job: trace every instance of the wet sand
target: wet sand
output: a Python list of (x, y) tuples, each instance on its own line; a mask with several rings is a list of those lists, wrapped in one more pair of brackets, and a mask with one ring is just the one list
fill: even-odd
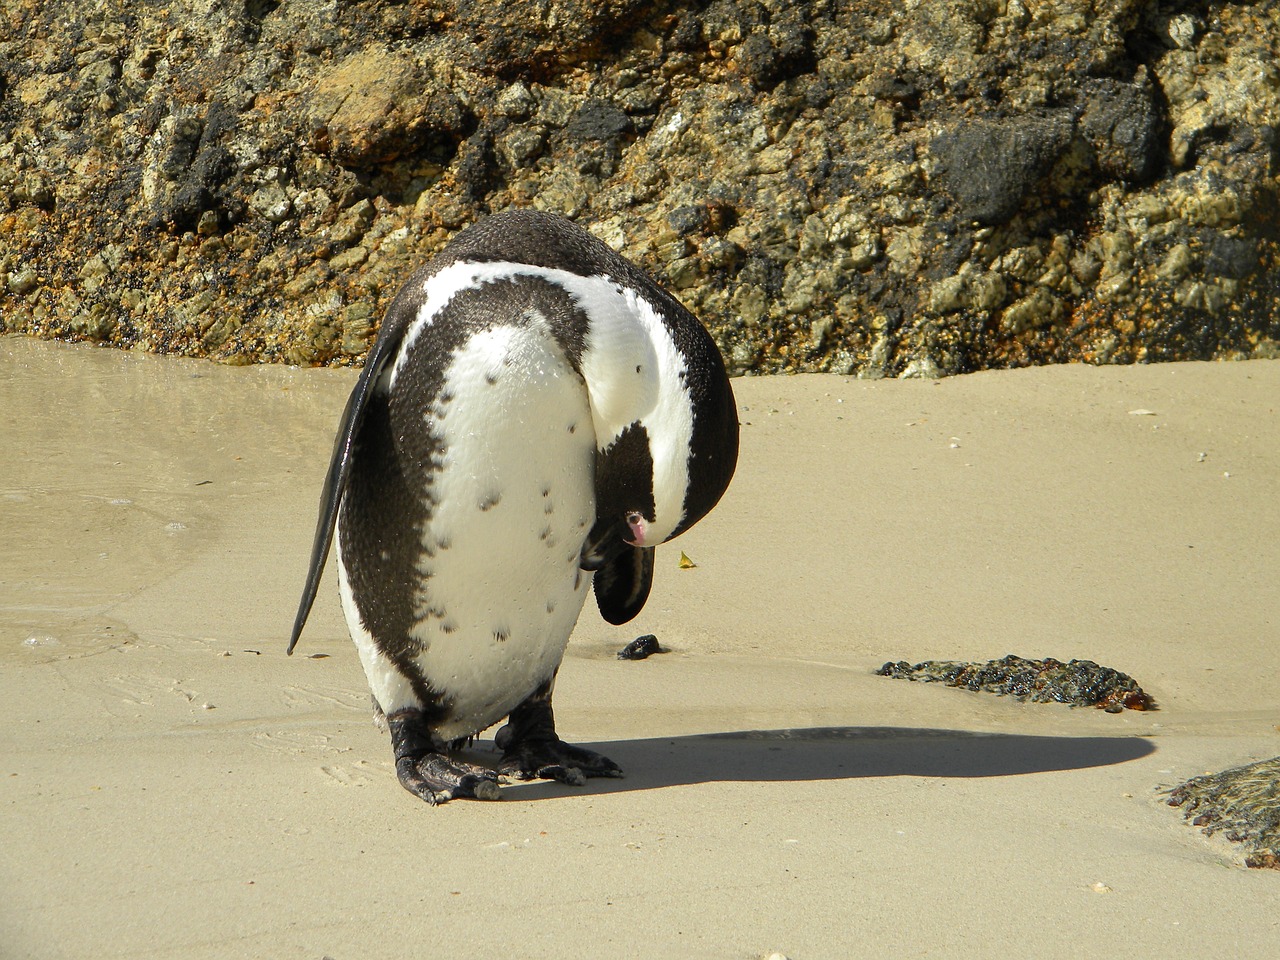
[[(1100, 951), (1146, 956), (1271, 957), (1280, 938), (1280, 873), (1242, 869), (1240, 851), (1185, 824), (1161, 792), (1192, 775), (1279, 754), (1280, 362), (1037, 369), (904, 383), (817, 376), (735, 380), (744, 427), (738, 476), (721, 506), (679, 541), (660, 550), (653, 596), (637, 621), (617, 629), (585, 609), (560, 675), (555, 706), (562, 735), (612, 756), (628, 777), (574, 788), (548, 783), (507, 785), (502, 803), (457, 802), (432, 810), (400, 789), (338, 606), (332, 564), (296, 656), (283, 654), (306, 567), (320, 482), (353, 371), (242, 368), (0, 337), (0, 957), (395, 959), (428, 956), (753, 958), (1075, 956)], [(1091, 659), (1131, 674), (1161, 705), (1157, 712), (1112, 715), (874, 677), (885, 660), (987, 659), (1009, 654)], [(646, 632), (672, 651), (641, 662), (618, 662), (615, 651)]]

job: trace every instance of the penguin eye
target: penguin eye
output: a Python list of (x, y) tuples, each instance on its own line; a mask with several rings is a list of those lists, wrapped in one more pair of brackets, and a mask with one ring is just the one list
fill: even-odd
[(630, 524), (640, 523), (643, 518), (641, 513), (637, 511), (629, 511), (626, 516), (626, 521)]

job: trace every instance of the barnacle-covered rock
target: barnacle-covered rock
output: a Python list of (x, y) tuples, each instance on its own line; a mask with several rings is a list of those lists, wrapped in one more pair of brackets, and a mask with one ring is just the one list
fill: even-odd
[(1280, 869), (1280, 757), (1190, 779), (1169, 792), (1168, 805), (1182, 807), (1184, 816), (1210, 836), (1220, 831), (1227, 839), (1243, 844), (1246, 851), (1246, 866)]
[(881, 676), (925, 682), (939, 682), (973, 691), (982, 691), (1012, 696), (1021, 701), (1066, 703), (1075, 706), (1094, 706), (1115, 714), (1125, 709), (1150, 710), (1155, 708), (1154, 700), (1128, 675), (1088, 660), (1072, 660), (1065, 663), (1052, 658), (1033, 660), (1010, 654), (1001, 659), (983, 662), (926, 661), (912, 665), (904, 661), (885, 663), (876, 673)]
[[(114, 0), (10, 0), (0, 20), (0, 329), (247, 362), (359, 363), (387, 303), (407, 275), (467, 223), (492, 210), (528, 205), (573, 216), (671, 285), (710, 327), (735, 372), (830, 371), (867, 376), (936, 376), (984, 368), (1056, 361), (1122, 362), (1280, 355), (1280, 236), (1274, 228), (1280, 201), (1280, 15), (1275, 4), (1218, 3), (1197, 13), (1143, 0), (960, 1), (556, 0), (524, 5), (478, 0), (386, 4), (374, 0), (143, 4)], [(90, 263), (106, 248), (115, 251), (105, 273)]]

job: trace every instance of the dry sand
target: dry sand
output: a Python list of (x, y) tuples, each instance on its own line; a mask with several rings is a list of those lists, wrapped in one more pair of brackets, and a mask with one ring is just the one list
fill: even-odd
[[(297, 656), (283, 654), (307, 560), (320, 481), (353, 372), (216, 365), (5, 338), (0, 340), (0, 958), (404, 958), (412, 956), (735, 958), (1082, 956), (1275, 957), (1280, 937), (1280, 872), (1242, 869), (1239, 851), (1186, 825), (1160, 792), (1190, 775), (1279, 754), (1280, 362), (1031, 369), (925, 382), (867, 382), (823, 376), (735, 381), (744, 424), (738, 476), (720, 508), (660, 556), (653, 596), (637, 621), (615, 629), (586, 609), (561, 672), (556, 709), (563, 736), (605, 751), (628, 771), (623, 781), (508, 786), (502, 803), (457, 802), (432, 810), (399, 788), (338, 608), (331, 569)], [(880, 678), (871, 672), (888, 659), (987, 659), (1007, 654), (1092, 659), (1130, 674), (1160, 702), (1159, 712), (1111, 715)], [(673, 652), (634, 664), (615, 660), (615, 650), (651, 631)], [(698, 566), (678, 569), (681, 548)]]

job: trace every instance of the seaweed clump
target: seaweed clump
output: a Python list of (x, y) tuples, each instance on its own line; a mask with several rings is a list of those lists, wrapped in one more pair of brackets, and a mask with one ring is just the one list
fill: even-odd
[(1095, 706), (1113, 714), (1126, 710), (1155, 710), (1155, 701), (1128, 675), (1088, 660), (1072, 660), (1066, 663), (1050, 658), (1033, 660), (1010, 654), (1001, 659), (984, 662), (928, 661), (912, 665), (904, 661), (886, 663), (877, 671), (877, 675), (923, 682), (937, 682), (974, 691), (983, 691), (1012, 696), (1021, 701), (1066, 703), (1075, 706)]
[(1248, 867), (1280, 869), (1280, 756), (1216, 773), (1192, 778), (1170, 791), (1168, 805), (1182, 807), (1184, 816), (1210, 836), (1222, 830), (1228, 840), (1244, 844), (1249, 849), (1244, 862)]

